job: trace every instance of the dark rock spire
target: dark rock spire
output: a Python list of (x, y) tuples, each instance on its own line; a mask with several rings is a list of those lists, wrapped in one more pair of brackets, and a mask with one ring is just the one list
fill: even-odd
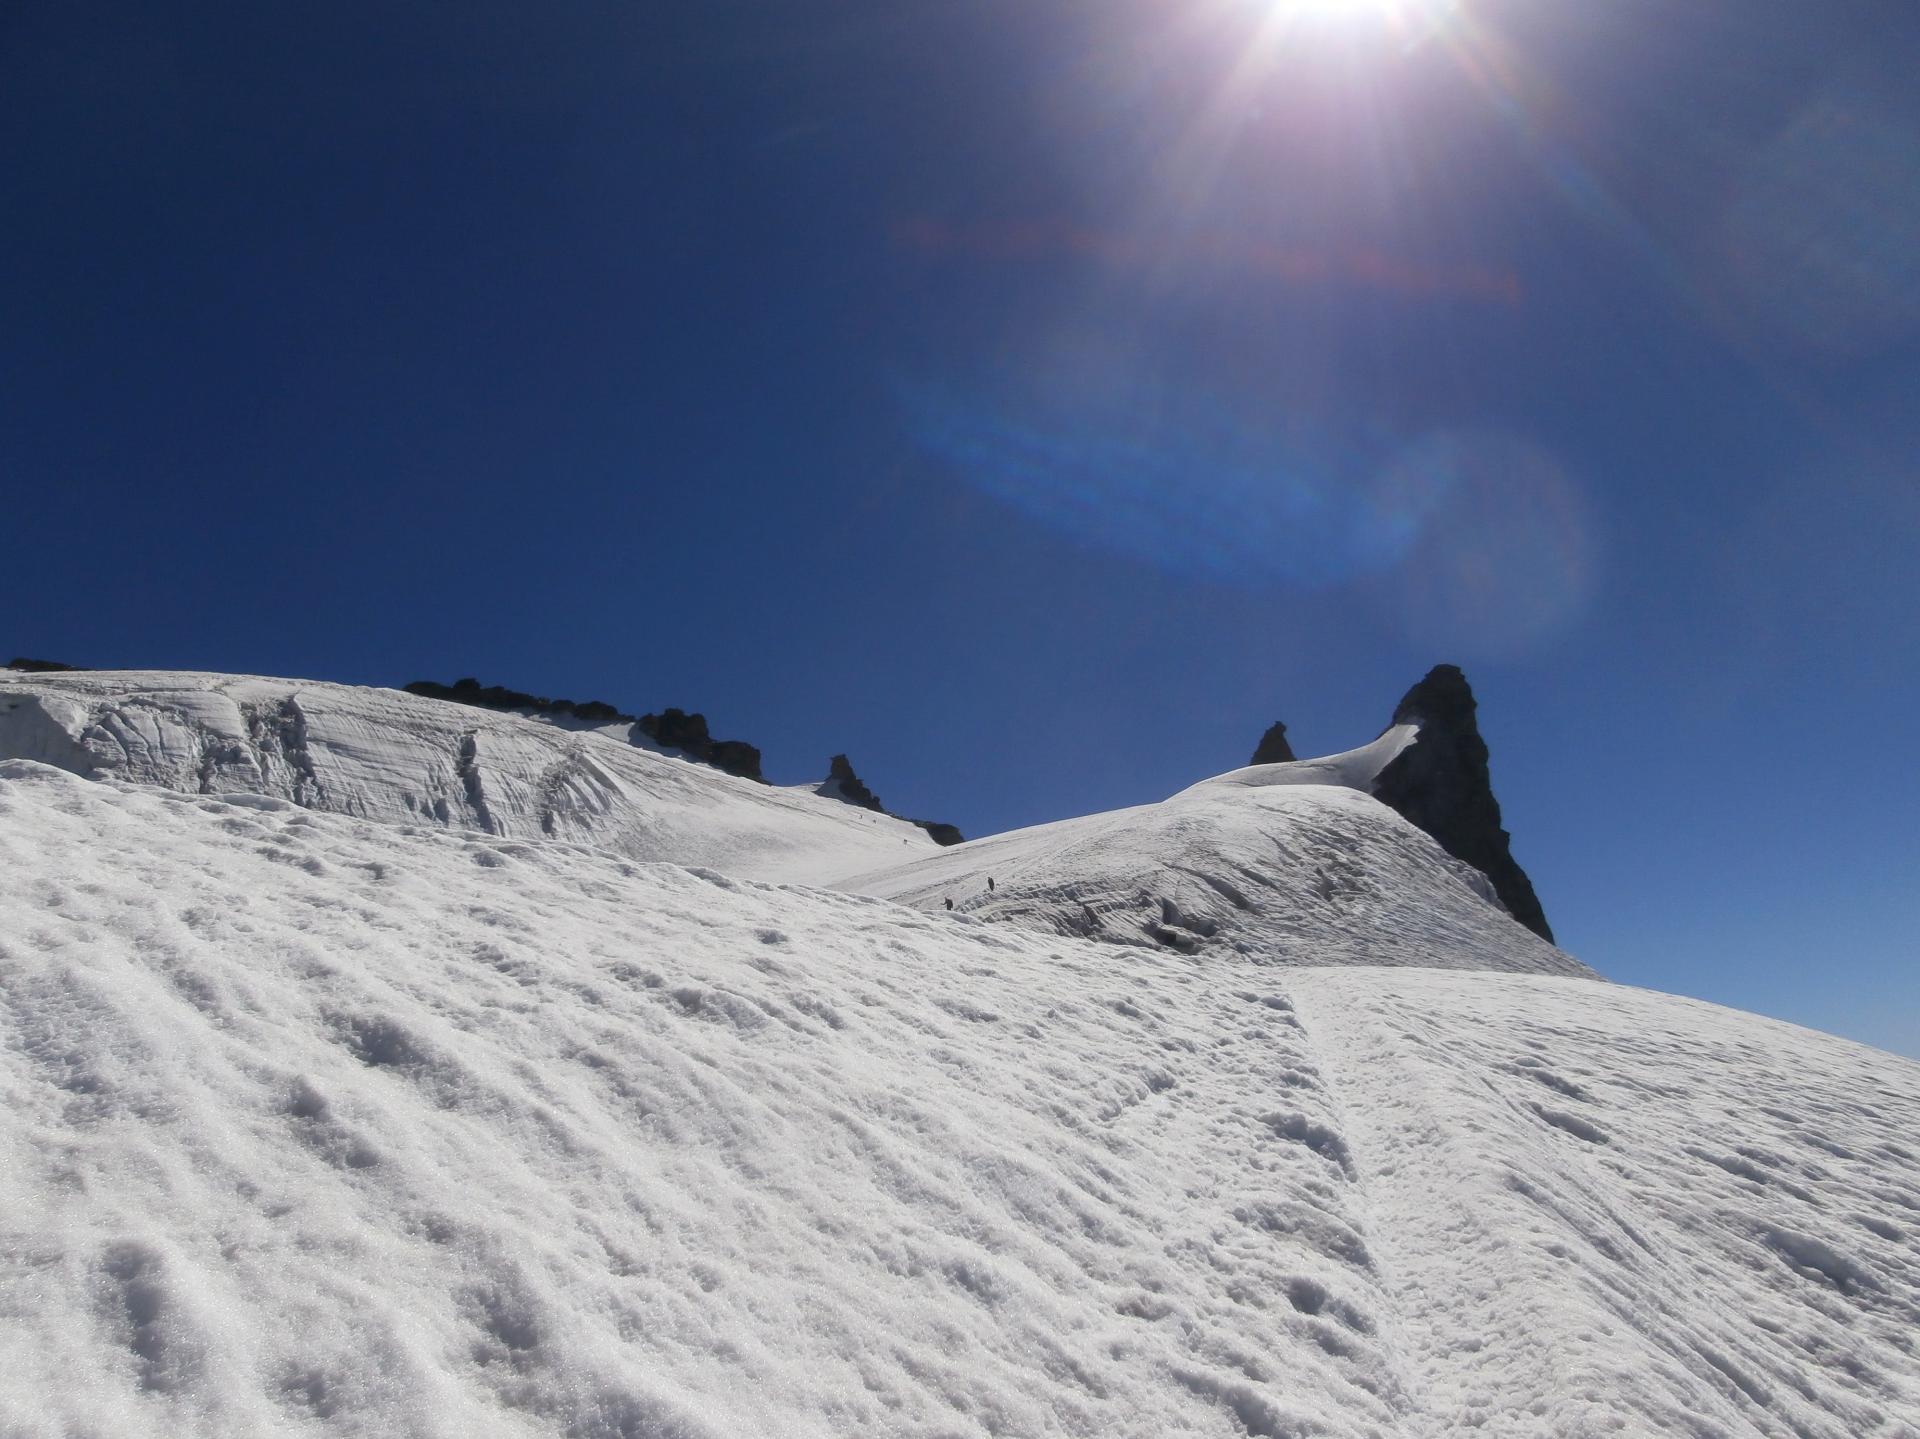
[[(828, 777), (815, 792), (876, 812), (888, 814), (878, 796), (860, 780), (846, 754), (831, 757)], [(948, 846), (964, 843), (964, 835), (952, 824), (893, 815), (923, 829), (939, 844)]]
[(1286, 724), (1276, 721), (1263, 735), (1249, 763), (1255, 765), (1293, 762), (1297, 759), (1286, 737)]
[(1511, 916), (1550, 943), (1553, 936), (1531, 882), (1510, 852), (1510, 840), (1490, 784), (1488, 749), (1477, 728), (1477, 703), (1462, 671), (1454, 665), (1438, 665), (1407, 693), (1394, 712), (1392, 724), (1418, 724), (1418, 737), (1381, 771), (1372, 788), (1375, 796), (1438, 841), (1449, 854), (1484, 873)]
[(884, 812), (882, 801), (858, 777), (845, 753), (831, 757), (826, 789), (836, 797), (850, 803), (873, 811)]

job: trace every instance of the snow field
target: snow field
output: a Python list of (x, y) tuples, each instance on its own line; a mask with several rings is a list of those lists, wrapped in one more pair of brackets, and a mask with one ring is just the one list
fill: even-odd
[[(1346, 1242), (1328, 1158), (1274, 1134), (1265, 1106), (1215, 1110), (1249, 1066), (1284, 1091), (1284, 1053), (1242, 1055), (1220, 1075), (1201, 1063), (1211, 1017), (1161, 1018), (1162, 989), (1191, 982), (1183, 963), (1139, 957), (1117, 976), (1104, 950), (1055, 955), (1036, 941), (849, 897), (780, 890), (548, 844), (372, 827), (272, 804), (121, 789), (18, 763), (0, 767), (0, 828), (15, 885), (0, 911), (6, 1003), (21, 1040), (9, 1053), (7, 1194), (28, 1281), (8, 1301), (39, 1323), (8, 1330), (3, 1413), (37, 1415), (21, 1432), (713, 1434), (1240, 1433), (1231, 1405), (1267, 1412), (1240, 1370), (1326, 1320), (1244, 1306), (1178, 1259), (1227, 1225), (1267, 1257), (1248, 1281), (1283, 1283), (1318, 1248), (1230, 1216), (1266, 1187), (1243, 1171), (1298, 1172), (1297, 1228)], [(1341, 1394), (1385, 1425), (1390, 1375), (1363, 1343), (1349, 1356), (1303, 1349), (1312, 1395)], [(1284, 1011), (1229, 996), (1217, 1008), (1264, 1030)], [(1216, 1129), (1234, 1141), (1219, 1157), (1189, 1151)], [(1175, 1216), (1162, 1186), (1191, 1171)]]
[(179, 795), (0, 762), (0, 997), (7, 1033), (0, 1079), (0, 1435), (1177, 1435), (1262, 1436), (1915, 1435), (1920, 1305), (1920, 1066), (1786, 1025), (1577, 978), (1396, 969), (1270, 969), (1231, 951), (1111, 947), (877, 901), (632, 861), (594, 848), (316, 814), (268, 797)]

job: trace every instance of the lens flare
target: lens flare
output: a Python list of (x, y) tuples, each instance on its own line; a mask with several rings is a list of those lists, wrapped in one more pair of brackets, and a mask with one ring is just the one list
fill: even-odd
[(1784, 339), (1813, 356), (1845, 360), (1876, 354), (1908, 341), (1920, 327), (1920, 106), (1906, 93), (1859, 85), (1834, 89), (1809, 101), (1775, 137), (1743, 160), (1730, 187), (1721, 227), (1723, 264), (1717, 268), (1717, 290), (1736, 325), (1764, 341)]
[(1068, 386), (1014, 396), (925, 384), (898, 386), (909, 424), (922, 447), (987, 495), (1070, 539), (1174, 572), (1236, 583), (1322, 589), (1377, 572), (1397, 561), (1420, 530), (1419, 497), (1382, 493), (1367, 482), (1376, 456), (1387, 448), (1376, 439), (1311, 424), (1264, 421), (1235, 402), (1182, 387)]
[(1598, 555), (1595, 526), (1583, 494), (1547, 451), (1519, 437), (1496, 431), (1463, 431), (1430, 435), (1399, 454), (1384, 472), (1379, 491), (1388, 510), (1417, 518), (1417, 535), (1411, 536), (1399, 563), (1369, 587), (1388, 624), (1420, 647), (1501, 660), (1524, 654), (1578, 619), (1593, 591)]

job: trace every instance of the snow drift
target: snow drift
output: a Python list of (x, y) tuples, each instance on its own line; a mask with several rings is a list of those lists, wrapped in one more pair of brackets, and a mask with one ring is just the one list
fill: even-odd
[(313, 812), (280, 798), (179, 793), (0, 762), (0, 1093), (0, 1435), (711, 1435), (1566, 1436), (1912, 1436), (1920, 1424), (1920, 1066), (1788, 1025), (1575, 977), (1387, 968), (1271, 968), (1233, 949), (1130, 948), (627, 858), (600, 848)]

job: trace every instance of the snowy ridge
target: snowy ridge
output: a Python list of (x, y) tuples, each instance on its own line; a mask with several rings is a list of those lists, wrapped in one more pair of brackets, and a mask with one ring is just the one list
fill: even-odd
[(47, 675), (0, 672), (0, 757), (30, 758), (90, 777), (112, 778), (192, 793), (246, 792), (281, 797), (306, 807), (384, 821), (435, 824), (525, 839), (554, 838), (590, 843), (632, 858), (714, 865), (748, 877), (818, 881), (937, 848), (921, 828), (836, 801), (752, 783), (630, 741), (624, 733), (522, 718), (383, 689), (211, 674), (103, 671)]
[(1371, 794), (1381, 773), (1418, 735), (1421, 729), (1417, 723), (1394, 724), (1368, 745), (1334, 755), (1281, 763), (1247, 766), (1201, 782), (1194, 789), (1211, 787), (1334, 786)]
[(1247, 768), (1192, 787), (1162, 802), (990, 836), (839, 883), (840, 887), (935, 911), (952, 901), (957, 912), (1047, 933), (1205, 953), (1228, 950), (1259, 963), (1282, 965), (1365, 964), (1497, 969), (1591, 975), (1585, 965), (1517, 925), (1501, 908), (1485, 878), (1360, 789), (1327, 782), (1336, 773), (1364, 782), (1372, 762), (1384, 765), (1413, 732), (1409, 725), (1364, 749), (1326, 760)]
[(10, 1037), (0, 1056), (0, 1434), (523, 1436), (1115, 1435), (1389, 1439), (1627, 1435), (1910, 1439), (1920, 1427), (1920, 1065), (1765, 1019), (1574, 977), (1372, 968), (1273, 970), (1233, 951), (1103, 946), (838, 894), (627, 861), (602, 849), (315, 813), (282, 800), (142, 788), (0, 761), (0, 994)]

